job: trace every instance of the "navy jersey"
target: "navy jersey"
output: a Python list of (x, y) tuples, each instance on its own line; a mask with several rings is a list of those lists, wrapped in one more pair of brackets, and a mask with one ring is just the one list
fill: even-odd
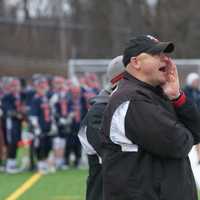
[(35, 95), (31, 103), (29, 115), (32, 117), (36, 117), (38, 122), (39, 128), (41, 129), (42, 133), (48, 133), (50, 131), (52, 122), (52, 110), (50, 106), (48, 97), (46, 95), (42, 96), (35, 94)]
[(2, 99), (2, 104), (4, 129), (6, 136), (6, 142), (10, 143), (11, 142), (15, 142), (20, 140), (21, 132), (21, 128), (23, 117), (23, 99), (21, 94), (13, 95), (15, 94), (6, 94)]
[(87, 108), (86, 101), (81, 95), (80, 97), (76, 99), (70, 98), (68, 104), (68, 111), (69, 113), (73, 113), (74, 114), (73, 121), (71, 127), (73, 132), (78, 132), (80, 125), (81, 120), (82, 120), (87, 112)]
[(193, 88), (189, 86), (186, 86), (184, 89), (184, 91), (187, 97), (196, 104), (199, 110), (200, 110), (200, 90)]
[(53, 114), (56, 121), (56, 124), (58, 128), (58, 133), (60, 136), (64, 136), (70, 132), (70, 127), (72, 119), (72, 118), (69, 114), (69, 108), (68, 103), (70, 98), (69, 93), (63, 92), (55, 92), (52, 96), (51, 100), (53, 107)]
[(81, 96), (76, 99), (70, 98), (68, 104), (68, 114), (73, 116), (72, 121), (70, 127), (70, 134), (68, 136), (67, 140), (67, 144), (68, 146), (72, 145), (76, 145), (81, 146), (78, 136), (78, 134), (77, 136), (80, 127), (80, 123), (83, 118), (85, 114), (85, 109), (86, 105), (85, 104), (85, 100), (84, 102)]
[(30, 106), (32, 100), (35, 94), (36, 93), (34, 89), (30, 89), (28, 90), (24, 90), (25, 98), (25, 102), (27, 106)]
[(85, 114), (86, 114), (88, 109), (90, 108), (89, 99), (90, 99), (96, 96), (99, 92), (100, 91), (96, 88), (92, 88), (86, 87), (88, 88), (81, 87), (81, 97), (82, 101), (84, 101), (86, 107), (86, 111)]
[(57, 118), (62, 117), (67, 117), (68, 113), (68, 102), (70, 98), (68, 93), (58, 93), (54, 94), (57, 95), (58, 99), (55, 104), (54, 106), (55, 112), (55, 114)]

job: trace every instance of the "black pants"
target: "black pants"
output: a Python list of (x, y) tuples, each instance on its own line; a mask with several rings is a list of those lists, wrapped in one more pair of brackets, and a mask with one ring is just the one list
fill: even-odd
[(36, 168), (35, 163), (35, 150), (34, 143), (32, 140), (30, 147), (29, 148), (29, 152), (30, 166), (30, 171), (34, 170)]
[(75, 155), (75, 159), (74, 164), (75, 167), (79, 167), (78, 166), (80, 162), (81, 156), (81, 144), (78, 138), (78, 136), (74, 135), (69, 135), (68, 139), (67, 137), (65, 152), (65, 156), (66, 164), (68, 165), (70, 164), (70, 160), (69, 160), (71, 152), (72, 153), (76, 154)]
[(90, 155), (88, 156), (89, 168), (89, 173), (87, 181), (87, 187), (86, 196), (86, 200), (102, 200), (103, 193), (103, 189), (102, 172), (102, 166), (99, 162), (98, 156), (96, 155)]
[(16, 159), (17, 153), (17, 142), (13, 142), (7, 145), (7, 157), (10, 159)]
[(3, 150), (4, 142), (4, 138), (2, 129), (1, 124), (1, 118), (0, 121), (0, 162), (3, 157)]
[(42, 160), (47, 159), (52, 146), (51, 139), (49, 136), (42, 136), (40, 137), (39, 138), (39, 145), (35, 147), (36, 156), (38, 160)]

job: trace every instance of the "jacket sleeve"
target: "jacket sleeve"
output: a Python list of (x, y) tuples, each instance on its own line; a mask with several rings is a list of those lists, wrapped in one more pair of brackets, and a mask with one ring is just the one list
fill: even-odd
[(200, 112), (196, 104), (187, 98), (185, 96), (185, 101), (178, 106), (175, 106), (175, 110), (178, 117), (181, 122), (189, 129), (193, 136), (194, 140), (194, 144), (200, 143)]
[(138, 145), (142, 149), (161, 157), (178, 158), (183, 158), (187, 156), (193, 145), (193, 137), (190, 130), (183, 125), (176, 117), (175, 113), (168, 111), (161, 106), (145, 100), (131, 100), (126, 116), (125, 121), (125, 131), (128, 138), (134, 143)]
[(89, 142), (93, 147), (97, 153), (101, 156), (102, 152), (101, 135), (100, 136), (101, 132), (100, 134), (103, 119), (104, 111), (106, 104), (97, 104), (93, 106), (89, 112), (87, 126), (87, 130), (86, 135), (87, 133), (87, 138)]

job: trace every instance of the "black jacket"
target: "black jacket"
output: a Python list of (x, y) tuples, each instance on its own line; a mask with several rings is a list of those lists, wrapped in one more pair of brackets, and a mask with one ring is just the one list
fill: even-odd
[(81, 143), (85, 152), (89, 155), (101, 155), (101, 140), (100, 133), (104, 112), (104, 111), (109, 99), (109, 94), (105, 91), (103, 89), (99, 95), (91, 99), (90, 98), (90, 103), (91, 107), (81, 123), (81, 126), (78, 135)]
[(102, 172), (102, 166), (100, 160), (101, 152), (101, 140), (100, 133), (102, 122), (104, 111), (109, 99), (109, 94), (104, 91), (105, 92), (102, 92), (96, 97), (91, 100), (90, 103), (92, 106), (90, 110), (89, 110), (82, 123), (81, 124), (81, 128), (79, 132), (79, 137), (82, 145), (85, 151), (88, 155), (89, 169), (89, 173), (87, 181), (87, 183), (86, 200), (102, 200), (103, 191)]
[(103, 156), (103, 174), (104, 200), (191, 200), (197, 200), (197, 194), (196, 187), (188, 156), (188, 154), (194, 144), (200, 142), (200, 115), (195, 105), (187, 100), (183, 105), (175, 108), (172, 103), (163, 93), (160, 87), (155, 88), (134, 78), (130, 74), (126, 73), (123, 80), (119, 86), (118, 90), (113, 94), (106, 110), (102, 128), (104, 153)]

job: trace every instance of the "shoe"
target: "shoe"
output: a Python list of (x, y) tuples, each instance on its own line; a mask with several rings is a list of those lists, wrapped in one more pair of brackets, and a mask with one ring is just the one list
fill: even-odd
[(38, 172), (44, 175), (48, 174), (49, 173), (48, 169), (39, 169)]
[(5, 168), (5, 172), (9, 174), (16, 174), (21, 172), (21, 170), (17, 167), (16, 160), (17, 159), (7, 159)]
[(49, 172), (47, 163), (44, 161), (38, 161), (37, 166), (37, 171), (40, 173), (46, 175), (44, 174), (48, 174), (48, 172)]
[(62, 170), (68, 170), (69, 168), (69, 166), (68, 165), (64, 165), (64, 164), (60, 166), (59, 169)]
[(5, 171), (7, 172), (5, 173), (12, 174), (16, 174), (21, 172), (22, 171), (18, 168), (14, 167), (7, 167)]
[(48, 170), (49, 173), (55, 173), (56, 172), (56, 168), (52, 166), (53, 167), (49, 167)]

